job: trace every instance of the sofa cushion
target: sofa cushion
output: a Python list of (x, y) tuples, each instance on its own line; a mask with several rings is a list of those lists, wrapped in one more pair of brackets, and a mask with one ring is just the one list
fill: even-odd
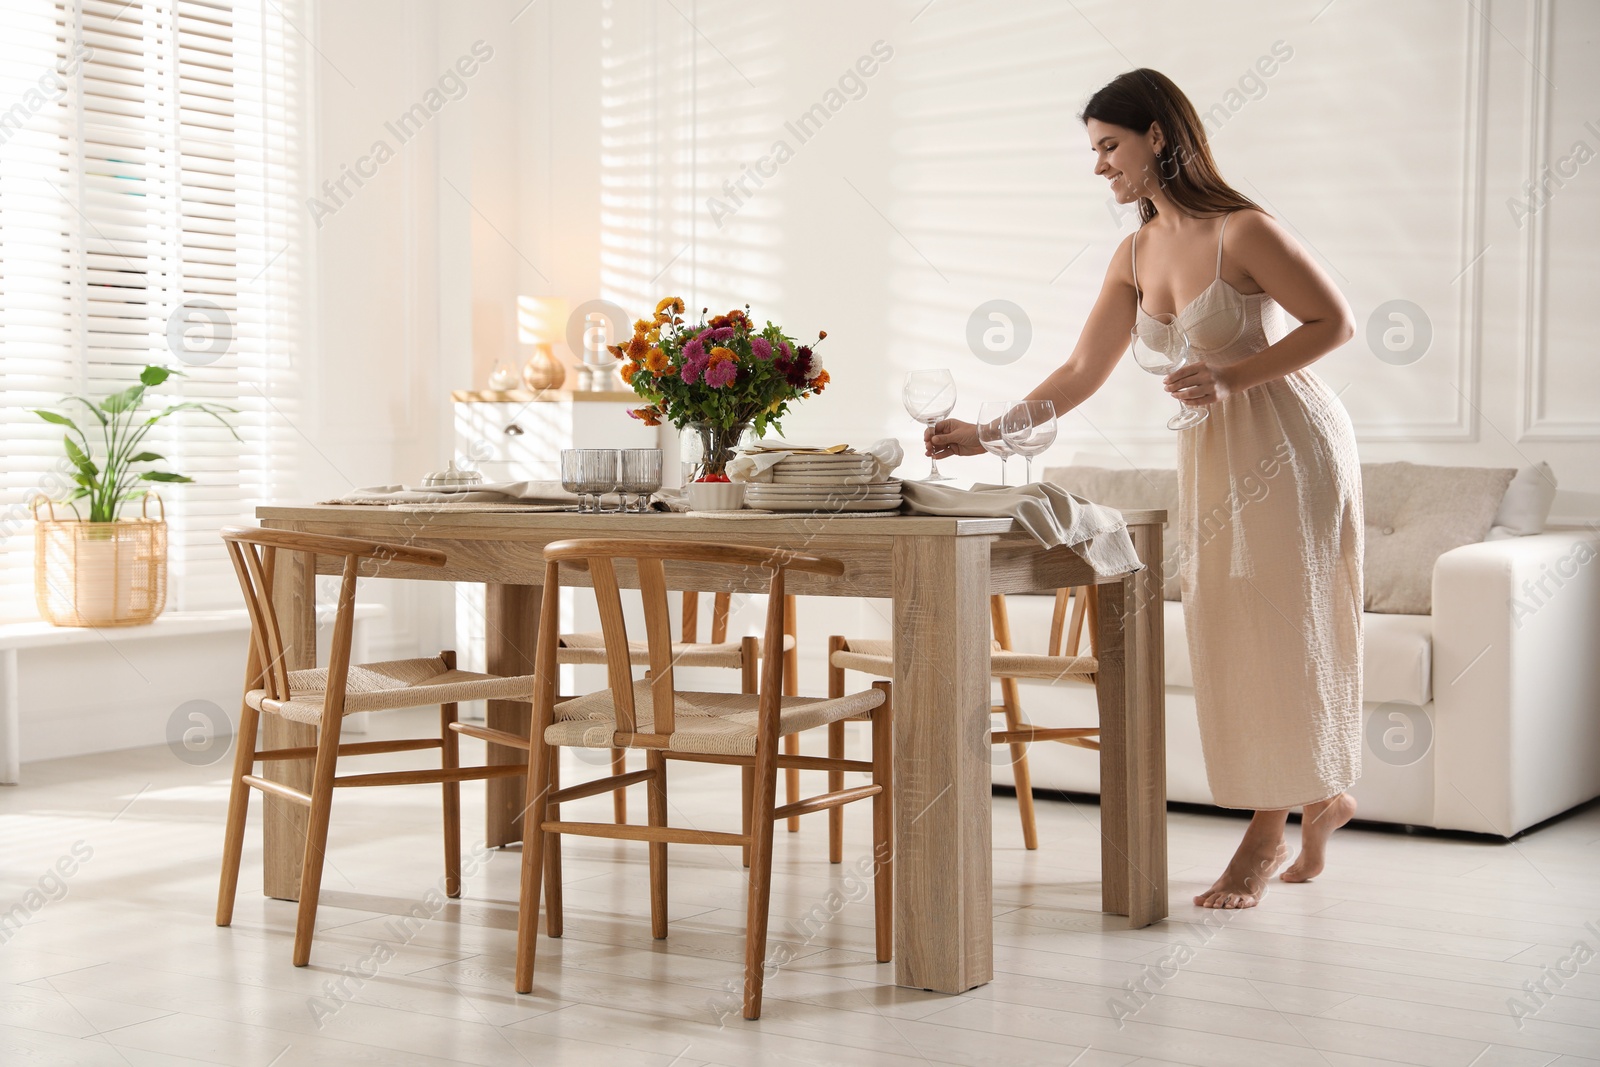
[[(1368, 704), (1401, 701), (1421, 706), (1431, 701), (1431, 654), (1432, 616), (1366, 613), (1363, 618), (1363, 701)], [(1164, 612), (1165, 680), (1169, 686), (1193, 688), (1194, 682), (1181, 603), (1167, 603)]]
[(1179, 540), (1172, 528), (1178, 516), (1178, 487), (1176, 470), (1167, 469), (1116, 469), (1082, 466), (1048, 468), (1043, 473), (1043, 479), (1091, 501), (1121, 510), (1142, 509), (1165, 509), (1169, 516), (1163, 532), (1163, 597), (1169, 601), (1177, 601), (1180, 596), (1179, 563)]
[(1418, 705), (1427, 704), (1432, 698), (1432, 644), (1433, 620), (1431, 615), (1413, 615), (1366, 613), (1363, 617), (1363, 701), (1370, 704), (1400, 701)]
[(1510, 483), (1493, 519), (1490, 530), (1485, 540), (1498, 540), (1520, 536), (1529, 536), (1543, 532), (1555, 499), (1557, 484), (1555, 475), (1548, 462), (1542, 462), (1519, 469)]
[(1515, 472), (1509, 468), (1443, 467), (1397, 462), (1362, 465), (1365, 524), (1365, 608), (1367, 612), (1413, 615), (1430, 614), (1434, 562), (1446, 551), (1484, 540)]

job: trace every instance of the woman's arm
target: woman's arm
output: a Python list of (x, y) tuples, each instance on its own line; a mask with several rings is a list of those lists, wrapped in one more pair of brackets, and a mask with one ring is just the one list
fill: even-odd
[[(1124, 240), (1112, 258), (1100, 292), (1071, 356), (1024, 398), (1052, 400), (1059, 418), (1085, 401), (1105, 383), (1122, 354), (1126, 351), (1134, 322), (1136, 297), (1132, 279), (1129, 238)], [(976, 455), (984, 451), (977, 438), (975, 425), (947, 418), (925, 431), (925, 453), (936, 458), (957, 455)]]
[(1275, 344), (1225, 367), (1212, 368), (1197, 362), (1170, 374), (1164, 379), (1168, 392), (1188, 404), (1206, 405), (1287, 375), (1309, 365), (1349, 340), (1354, 334), (1353, 316), (1343, 294), (1279, 222), (1262, 212), (1247, 210), (1236, 213), (1227, 252), (1235, 263), (1242, 265), (1249, 277), (1302, 324)]

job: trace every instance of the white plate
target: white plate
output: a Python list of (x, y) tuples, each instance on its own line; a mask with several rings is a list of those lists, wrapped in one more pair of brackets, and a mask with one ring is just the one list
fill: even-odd
[(785, 502), (764, 502), (764, 506), (773, 511), (792, 511), (825, 513), (870, 511), (877, 513), (894, 514), (898, 512), (898, 504), (892, 501), (853, 501), (837, 504), (809, 504)]
[(822, 482), (810, 483), (775, 482), (746, 482), (748, 493), (816, 493), (818, 485), (832, 486), (842, 493), (855, 493), (862, 490), (882, 491), (882, 493), (899, 493), (900, 482), (838, 482), (838, 480), (822, 480)]
[[(810, 511), (791, 509), (784, 513), (788, 515), (814, 515), (821, 517), (842, 519), (899, 517), (900, 513), (897, 509), (871, 510), (851, 510), (845, 511), (837, 510), (819, 511), (814, 509)], [(774, 512), (747, 509), (739, 512), (700, 513), (697, 514), (711, 514), (714, 518), (730, 519), (747, 519), (770, 518)]]
[(898, 499), (901, 492), (897, 486), (883, 490), (866, 485), (835, 486), (831, 488), (807, 485), (788, 485), (762, 490), (746, 490), (746, 496), (753, 501), (795, 501), (815, 499), (829, 499), (833, 501), (858, 501), (871, 498)]
[(899, 507), (902, 498), (898, 496), (763, 496), (750, 502), (751, 507), (837, 507), (841, 504), (880, 504), (884, 507)]
[(878, 502), (890, 505), (898, 505), (902, 498), (899, 493), (877, 494), (841, 494), (817, 493), (816, 494), (762, 495), (746, 498), (753, 504), (764, 506), (803, 505), (830, 506), (838, 504), (856, 502)]
[(776, 471), (771, 481), (757, 484), (777, 486), (849, 486), (876, 484), (874, 475), (867, 473), (844, 475), (810, 474), (788, 474)]

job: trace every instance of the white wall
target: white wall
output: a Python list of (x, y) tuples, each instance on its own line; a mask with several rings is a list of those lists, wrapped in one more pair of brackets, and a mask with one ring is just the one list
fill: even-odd
[[(1204, 112), (1220, 105), (1212, 142), (1226, 177), (1285, 221), (1343, 288), (1358, 316), (1358, 337), (1317, 365), (1355, 418), (1364, 459), (1513, 466), (1548, 459), (1562, 483), (1555, 512), (1567, 521), (1600, 518), (1600, 371), (1589, 342), (1600, 222), (1600, 165), (1558, 161), (1600, 151), (1600, 8), (1582, 0), (1213, 2), (1206, 5), (1053, 0), (777, 3), (746, 0), (462, 0), (326, 0), (318, 10), (318, 176), (334, 178), (479, 39), (495, 49), (466, 89), (316, 231), (319, 330), (306, 371), (309, 495), (413, 477), (449, 457), (448, 389), (480, 384), (494, 358), (518, 359), (511, 322), (517, 292), (613, 300), (636, 314), (670, 292), (715, 309), (745, 303), (802, 336), (823, 327), (834, 388), (803, 405), (787, 426), (792, 439), (863, 442), (891, 434), (913, 450), (919, 437), (897, 401), (901, 375), (912, 366), (951, 366), (969, 418), (979, 400), (1023, 393), (1071, 349), (1114, 246), (1133, 221), (1109, 205), (1075, 114), (1092, 91), (1118, 72), (1143, 64), (1170, 73)], [(1123, 366), (1099, 396), (1069, 417), (1047, 464), (1085, 455), (1138, 464), (1172, 462), (1166, 398), (1147, 376)], [(972, 309), (997, 297), (1020, 304), (1033, 324), (1032, 347), (1008, 367), (981, 363), (963, 338)], [(1366, 326), (1379, 306), (1398, 299), (1420, 306), (1433, 335), (1425, 356), (1404, 366), (1380, 361), (1366, 343)], [(894, 52), (805, 144), (787, 127), (880, 40)], [(443, 638), (450, 608), (433, 590), (384, 591), (395, 607), (394, 648)], [(719, 226), (706, 203), (781, 139), (794, 153)], [(1548, 163), (1563, 183), (1532, 214), (1512, 207)], [(963, 477), (992, 478), (991, 458), (954, 461)], [(1270, 78), (1244, 80), (1277, 47)]]
[[(1512, 213), (1523, 182), (1583, 144), (1600, 152), (1598, 7), (1572, 0), (1529, 3), (1221, 2), (1198, 5), (1110, 2), (767, 3), (594, 0), (535, 23), (530, 67), (554, 55), (553, 79), (526, 79), (516, 116), (528, 150), (523, 239), (541, 245), (572, 300), (597, 293), (639, 310), (669, 291), (713, 307), (745, 302), (803, 335), (824, 326), (837, 388), (803, 406), (788, 428), (797, 439), (917, 438), (896, 395), (906, 368), (945, 365), (956, 372), (968, 418), (979, 400), (1024, 392), (1071, 349), (1114, 246), (1133, 221), (1110, 206), (1075, 115), (1090, 93), (1118, 72), (1142, 64), (1169, 72), (1204, 112), (1220, 104), (1213, 143), (1226, 177), (1285, 221), (1343, 288), (1358, 316), (1358, 337), (1317, 366), (1351, 410), (1366, 459), (1514, 466), (1546, 458), (1561, 479), (1560, 517), (1600, 517), (1600, 370), (1586, 341), (1600, 237), (1600, 175), (1575, 164), (1542, 211)], [(1144, 374), (1123, 366), (1102, 394), (1068, 419), (1050, 462), (1084, 452), (1139, 462), (1171, 462), (1172, 436), (1159, 425), (1168, 403)], [(977, 360), (963, 338), (972, 309), (995, 297), (1016, 302), (1032, 319), (1033, 343), (1019, 363), (996, 368)], [(1426, 354), (1408, 366), (1381, 362), (1366, 343), (1367, 321), (1392, 299), (1420, 306), (1434, 335)], [(804, 144), (787, 127), (880, 39), (894, 56)], [(781, 138), (795, 154), (719, 227), (706, 201), (760, 158)], [(968, 477), (993, 477), (988, 457), (953, 464)], [(1264, 56), (1272, 76), (1239, 86)], [(543, 182), (550, 165), (581, 180)]]

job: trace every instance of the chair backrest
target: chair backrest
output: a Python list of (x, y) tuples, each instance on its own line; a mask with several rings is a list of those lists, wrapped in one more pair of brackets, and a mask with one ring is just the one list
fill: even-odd
[[(1096, 597), (1092, 586), (1063, 588), (1057, 590), (1051, 626), (1045, 655), (1063, 657), (1094, 656), (1094, 633), (1098, 617)], [(1004, 594), (996, 594), (991, 597), (991, 619), (993, 636), (1003, 650), (1012, 651), (1009, 622)], [(1079, 652), (1087, 638), (1087, 651)]]
[(225, 527), (221, 535), (239, 580), (252, 628), (247, 670), (247, 687), (264, 689), (269, 699), (282, 700), (290, 697), (285, 647), (272, 591), (278, 550), (342, 557), (341, 584), (328, 669), (330, 696), (337, 685), (341, 705), (343, 681), (348, 673), (357, 577), (362, 559), (442, 567), (446, 560), (445, 554), (437, 550), (351, 538), (246, 527)]
[[(681, 640), (686, 643), (700, 643), (699, 608), (701, 592), (685, 590), (682, 594), (681, 629)], [(726, 591), (714, 593), (709, 643), (718, 644), (725, 642), (731, 605), (731, 594)]]
[[(1093, 586), (1072, 587), (1057, 590), (1047, 651), (1048, 655), (1069, 657), (1081, 655), (1095, 656), (1096, 631), (1098, 623), (1097, 597)], [(1079, 652), (1086, 641), (1087, 649)]]
[[(696, 542), (593, 538), (558, 541), (545, 546), (546, 578), (535, 671), (537, 682), (535, 712), (538, 722), (548, 722), (556, 693), (559, 596), (550, 595), (560, 587), (562, 564), (586, 570), (593, 585), (606, 652), (608, 684), (616, 717), (616, 742), (623, 747), (666, 748), (675, 729), (673, 656), (665, 563), (694, 563), (703, 568), (739, 570), (755, 567), (766, 571), (768, 602), (762, 644), (759, 688), (763, 745), (769, 727), (775, 744), (778, 705), (783, 683), (783, 638), (785, 618), (785, 573), (790, 570), (839, 576), (845, 569), (840, 561), (786, 550)], [(641, 733), (616, 561), (630, 560), (635, 568), (644, 609), (653, 723), (651, 731)]]
[[(681, 627), (681, 640), (685, 643), (700, 643), (699, 608), (701, 593), (697, 591), (683, 591), (682, 596)], [(710, 632), (708, 640), (710, 644), (722, 644), (726, 642), (731, 605), (731, 594), (725, 591), (714, 593)], [(794, 595), (786, 595), (784, 634), (790, 638), (797, 638), (797, 618)]]

